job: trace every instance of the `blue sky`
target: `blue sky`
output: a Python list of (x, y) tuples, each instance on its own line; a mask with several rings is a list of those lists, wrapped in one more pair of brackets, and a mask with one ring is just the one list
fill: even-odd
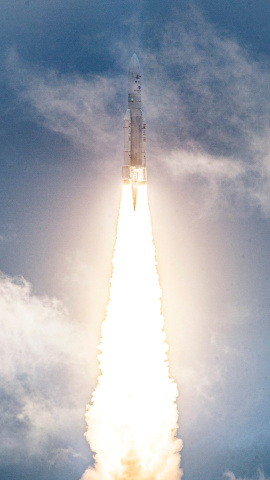
[(144, 109), (147, 121), (147, 156), (150, 204), (170, 350), (171, 370), (179, 386), (180, 436), (183, 440), (182, 464), (185, 480), (250, 479), (264, 480), (270, 477), (269, 293), (270, 285), (270, 174), (269, 161), (270, 3), (266, 0), (138, 1), (52, 0), (2, 0), (0, 7), (1, 68), (0, 73), (1, 146), (0, 209), (0, 315), (1, 320), (0, 447), (0, 479), (78, 480), (92, 458), (83, 435), (85, 430), (84, 413), (97, 374), (96, 345), (107, 299), (121, 184), (120, 178), (123, 145), (122, 123), (127, 101), (127, 70), (130, 57), (136, 51), (142, 65)]

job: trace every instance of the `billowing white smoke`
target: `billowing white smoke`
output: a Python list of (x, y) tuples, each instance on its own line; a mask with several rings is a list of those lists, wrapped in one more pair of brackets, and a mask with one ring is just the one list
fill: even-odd
[(84, 373), (89, 366), (90, 335), (87, 329), (82, 336), (81, 329), (72, 320), (63, 304), (55, 298), (34, 295), (30, 284), (22, 278), (10, 278), (0, 272), (0, 442), (0, 465), (25, 465), (24, 460), (26, 458), (28, 467), (35, 456), (39, 458), (49, 456), (51, 466), (62, 463), (72, 465), (74, 458), (83, 458), (77, 449), (75, 438), (74, 446), (67, 443), (76, 436), (82, 413), (82, 402), (87, 393), (85, 388), (86, 380)]
[(86, 413), (87, 429), (86, 437), (95, 455), (95, 469), (89, 468), (83, 475), (83, 480), (95, 478), (125, 480), (154, 480), (176, 480), (182, 475), (179, 467), (181, 442), (176, 436), (178, 414), (176, 405), (177, 387), (170, 375), (167, 354), (168, 347), (166, 343), (164, 329), (164, 319), (161, 313), (161, 293), (157, 272), (146, 186), (140, 186), (135, 213), (133, 209), (130, 186), (123, 186), (116, 243), (113, 261), (113, 270), (107, 314), (102, 326), (102, 334), (99, 350), (100, 377)]

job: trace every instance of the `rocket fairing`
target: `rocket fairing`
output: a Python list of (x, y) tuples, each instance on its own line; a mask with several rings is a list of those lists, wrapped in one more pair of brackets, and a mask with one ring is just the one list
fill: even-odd
[(123, 183), (131, 185), (134, 210), (136, 206), (137, 193), (137, 189), (140, 184), (145, 184), (147, 179), (146, 174), (146, 159), (145, 155), (146, 135), (146, 123), (141, 108), (141, 73), (139, 61), (137, 56), (134, 52), (130, 62), (128, 74), (128, 108), (124, 117), (124, 164), (122, 168), (122, 173)]

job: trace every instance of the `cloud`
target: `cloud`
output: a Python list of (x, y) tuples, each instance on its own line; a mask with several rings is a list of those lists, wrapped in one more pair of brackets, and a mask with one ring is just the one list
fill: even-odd
[(245, 476), (236, 477), (234, 473), (233, 472), (228, 470), (224, 472), (223, 477), (229, 480), (267, 480), (267, 479), (263, 471), (259, 468), (256, 473), (251, 479)]
[(115, 106), (123, 80), (96, 75), (89, 75), (85, 77), (75, 74), (61, 75), (55, 70), (42, 71), (37, 68), (31, 69), (22, 63), (14, 49), (10, 49), (7, 55), (6, 70), (10, 84), (17, 93), (21, 101), (25, 102), (31, 108), (29, 115), (48, 129), (64, 136), (79, 150), (90, 154), (91, 160), (103, 158), (107, 155), (111, 157), (116, 147), (116, 142), (122, 129), (115, 120), (116, 112)]
[(10, 242), (17, 240), (18, 235), (17, 230), (14, 224), (7, 223), (9, 224), (2, 224), (0, 235), (0, 245), (5, 245)]
[(176, 17), (175, 21), (168, 25), (156, 57), (150, 55), (151, 82), (153, 82), (153, 91), (147, 91), (147, 103), (150, 107), (148, 114), (156, 133), (151, 147), (158, 169), (163, 168), (175, 181), (186, 182), (197, 185), (200, 179), (199, 188), (207, 211), (215, 205), (225, 207), (237, 205), (239, 210), (248, 207), (260, 207), (266, 216), (270, 214), (269, 190), (270, 186), (269, 163), (269, 87), (270, 73), (268, 64), (256, 62), (236, 40), (218, 32), (213, 26), (206, 22), (198, 10), (193, 9), (183, 20)]
[(83, 398), (87, 399), (91, 384), (88, 353), (90, 349), (88, 332), (72, 322), (65, 307), (56, 298), (40, 297), (33, 294), (30, 284), (22, 278), (13, 279), (0, 274), (0, 316), (1, 320), (0, 331), (0, 374), (1, 378), (0, 389), (1, 410), (0, 457), (2, 463), (10, 461), (14, 462), (23, 455), (33, 456), (38, 455), (45, 449), (55, 449), (54, 445), (48, 446), (49, 440), (53, 438), (57, 449), (67, 441), (69, 431), (76, 430), (82, 423), (84, 412)]
[(75, 459), (84, 459), (84, 457), (79, 453), (77, 452), (70, 446), (66, 448), (56, 448), (54, 451), (49, 463), (50, 463), (50, 465), (54, 467), (58, 464), (70, 463), (71, 462)]
[(188, 138), (192, 139), (193, 143), (205, 148), (210, 154), (237, 157), (247, 153), (253, 138), (248, 135), (265, 133), (268, 125), (268, 111), (265, 101), (269, 96), (269, 91), (267, 87), (269, 80), (269, 72), (264, 64), (254, 61), (246, 50), (239, 45), (235, 39), (221, 33), (212, 25), (205, 20), (199, 11), (193, 8), (182, 20), (176, 15), (174, 22), (168, 24), (164, 35), (158, 60), (169, 78), (185, 114), (185, 121), (183, 126), (179, 124), (179, 142), (183, 140), (183, 133), (188, 131)]
[(199, 151), (188, 151), (179, 149), (161, 154), (162, 170), (175, 182), (180, 183), (183, 189), (190, 185), (193, 189), (193, 201), (200, 205), (200, 210), (203, 215), (215, 213), (220, 209), (230, 211), (233, 205), (243, 206), (246, 202), (253, 206), (258, 200), (254, 186), (247, 183), (247, 176), (253, 174), (253, 170), (242, 161), (240, 160), (224, 157), (213, 156), (205, 152)]

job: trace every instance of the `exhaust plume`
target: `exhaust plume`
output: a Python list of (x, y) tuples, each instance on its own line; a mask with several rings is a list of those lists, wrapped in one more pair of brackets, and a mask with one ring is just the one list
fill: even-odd
[(105, 319), (102, 325), (101, 338), (99, 349), (99, 363), (100, 373), (96, 387), (86, 413), (87, 431), (85, 435), (94, 454), (95, 466), (84, 473), (82, 480), (178, 480), (181, 476), (179, 465), (182, 442), (176, 436), (178, 414), (176, 400), (178, 394), (176, 384), (170, 376), (167, 354), (168, 349), (164, 329), (164, 319), (161, 313), (161, 292), (157, 271), (146, 185), (141, 185), (138, 189), (136, 210), (133, 209), (130, 185), (123, 185), (114, 257), (109, 299)]

